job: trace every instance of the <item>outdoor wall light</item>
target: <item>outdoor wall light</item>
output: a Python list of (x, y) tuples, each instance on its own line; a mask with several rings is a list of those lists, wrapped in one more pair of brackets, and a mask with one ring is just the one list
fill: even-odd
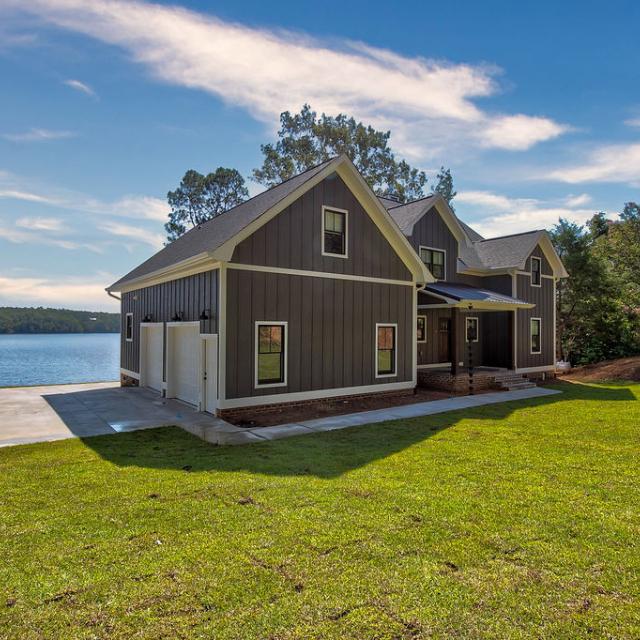
[(150, 314), (146, 314), (143, 320), (143, 322), (151, 322), (152, 320), (152, 315)]
[(210, 313), (210, 309), (203, 309), (199, 317), (200, 320), (208, 320), (209, 318)]
[(172, 318), (172, 321), (176, 322), (177, 321), (182, 321), (183, 317), (183, 313), (181, 310), (179, 313), (177, 310)]

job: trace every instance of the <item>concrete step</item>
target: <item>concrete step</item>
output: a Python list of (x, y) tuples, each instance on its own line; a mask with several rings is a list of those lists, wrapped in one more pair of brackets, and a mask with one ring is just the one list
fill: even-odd
[(514, 390), (518, 390), (532, 388), (537, 387), (534, 383), (527, 381), (522, 381), (522, 382), (510, 384), (505, 384), (501, 385), (502, 388), (510, 391)]

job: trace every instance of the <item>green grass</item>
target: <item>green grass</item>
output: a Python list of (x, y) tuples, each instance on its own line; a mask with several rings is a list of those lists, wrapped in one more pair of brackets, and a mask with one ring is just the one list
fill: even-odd
[(173, 428), (127, 434), (0, 449), (0, 638), (274, 638), (640, 638), (640, 385), (564, 385), (564, 395), (235, 448), (215, 448)]

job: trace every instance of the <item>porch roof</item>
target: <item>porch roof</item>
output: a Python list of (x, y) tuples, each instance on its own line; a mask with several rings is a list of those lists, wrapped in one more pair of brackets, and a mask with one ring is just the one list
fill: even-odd
[[(448, 306), (481, 310), (511, 310), (519, 308), (533, 308), (535, 305), (511, 296), (486, 289), (458, 283), (442, 282), (425, 285), (423, 292), (442, 300)], [(432, 305), (425, 304), (423, 307), (427, 308)]]

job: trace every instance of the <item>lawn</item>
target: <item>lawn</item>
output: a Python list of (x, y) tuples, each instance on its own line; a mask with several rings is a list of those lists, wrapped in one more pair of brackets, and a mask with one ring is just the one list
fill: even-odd
[(0, 449), (0, 636), (4, 638), (235, 638), (239, 639), (346, 638), (639, 638), (640, 626), (640, 384), (587, 385), (562, 383), (563, 395), (234, 448), (213, 447), (174, 428)]

